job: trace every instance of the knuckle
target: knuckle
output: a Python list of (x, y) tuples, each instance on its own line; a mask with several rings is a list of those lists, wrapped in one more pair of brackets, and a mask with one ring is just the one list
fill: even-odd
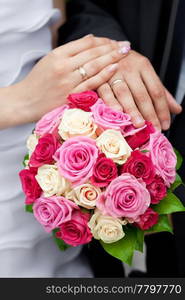
[(120, 54), (116, 51), (114, 51), (110, 53), (110, 57), (111, 61), (114, 61), (118, 59), (119, 55)]
[(151, 93), (153, 98), (155, 99), (159, 99), (165, 97), (165, 93), (164, 89), (160, 88), (161, 87), (156, 87), (156, 89), (155, 87)]
[(127, 87), (124, 85), (120, 83), (120, 84), (115, 85), (114, 88), (115, 92), (117, 96), (117, 97), (121, 97), (125, 94), (127, 93)]
[(85, 69), (89, 75), (90, 76), (96, 73), (98, 69), (98, 63), (97, 63), (93, 62), (95, 63), (90, 63), (84, 66)]
[(140, 57), (142, 65), (146, 66), (144, 67), (149, 67), (151, 63), (150, 62), (150, 61), (147, 57), (143, 56), (141, 56), (141, 59)]

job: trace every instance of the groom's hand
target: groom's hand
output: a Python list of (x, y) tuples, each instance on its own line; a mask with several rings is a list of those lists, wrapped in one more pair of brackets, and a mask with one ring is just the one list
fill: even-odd
[(116, 74), (111, 79), (109, 82), (101, 86), (98, 90), (101, 97), (110, 105), (115, 108), (125, 110), (123, 111), (130, 114), (136, 127), (139, 127), (143, 125), (145, 120), (151, 121), (156, 128), (166, 130), (170, 127), (170, 113), (177, 114), (181, 112), (181, 107), (172, 96), (165, 88), (161, 82), (150, 62), (147, 58), (134, 51), (130, 51), (127, 57), (123, 58), (119, 63), (119, 68)]

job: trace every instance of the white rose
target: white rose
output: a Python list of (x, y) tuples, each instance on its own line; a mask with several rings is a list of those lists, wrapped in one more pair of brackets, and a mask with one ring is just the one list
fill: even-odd
[(120, 164), (120, 165), (126, 162), (126, 161), (130, 155), (132, 150), (120, 132), (112, 129), (107, 129), (109, 130), (106, 130), (97, 138), (96, 143), (98, 147), (106, 156), (106, 157), (111, 159), (116, 163)]
[(59, 196), (65, 194), (66, 191), (69, 190), (69, 184), (66, 179), (59, 174), (58, 170), (56, 165), (47, 165), (47, 164), (38, 168), (38, 172), (36, 176), (35, 175), (36, 179), (44, 193), (45, 198), (46, 197), (49, 197), (55, 195)]
[(110, 216), (103, 215), (97, 210), (93, 216), (91, 218), (88, 224), (89, 227), (95, 239), (101, 240), (106, 243), (113, 243), (121, 239), (125, 236), (122, 226), (126, 224), (125, 222), (118, 218), (114, 218)]
[(64, 112), (64, 113), (60, 124), (58, 129), (59, 131), (59, 135), (63, 138), (61, 139), (66, 140), (69, 138), (77, 136), (87, 136), (94, 139), (97, 137), (96, 133), (97, 125), (93, 123), (92, 117), (92, 113), (83, 111), (84, 110), (78, 109), (69, 109)]
[(31, 156), (34, 151), (37, 144), (38, 144), (38, 140), (39, 138), (35, 135), (37, 134), (32, 134), (28, 137), (27, 142), (27, 148), (29, 152), (29, 157)]
[(101, 193), (101, 190), (98, 188), (87, 183), (76, 187), (71, 191), (69, 193), (65, 194), (65, 197), (69, 199), (74, 201), (76, 204), (88, 209), (92, 209), (96, 206), (96, 202), (98, 198)]

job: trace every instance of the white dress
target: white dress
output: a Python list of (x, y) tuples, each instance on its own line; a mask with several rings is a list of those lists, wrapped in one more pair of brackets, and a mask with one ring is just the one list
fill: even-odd
[[(92, 277), (92, 272), (84, 257), (80, 254), (81, 247), (72, 248), (64, 252), (60, 252), (49, 234), (48, 235), (34, 218), (33, 215), (24, 211), (24, 196), (21, 189), (18, 173), (22, 168), (22, 161), (26, 151), (25, 143), (27, 137), (31, 132), (35, 124), (27, 124), (25, 125), (11, 128), (0, 131), (0, 277)], [(60, 14), (59, 10), (53, 9), (51, 0), (0, 0), (0, 87), (8, 86), (19, 81), (27, 75), (36, 62), (40, 58), (51, 50), (51, 39), (50, 28), (51, 22), (55, 22)]]

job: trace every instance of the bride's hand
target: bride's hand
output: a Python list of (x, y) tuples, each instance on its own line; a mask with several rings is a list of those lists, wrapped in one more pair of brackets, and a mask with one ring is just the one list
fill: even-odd
[[(10, 107), (9, 108), (12, 113), (12, 117), (10, 119), (12, 123), (9, 126), (37, 121), (45, 113), (65, 103), (66, 101), (66, 97), (69, 93), (82, 91), (92, 89), (96, 89), (111, 78), (117, 69), (117, 62), (129, 51), (129, 47), (124, 42), (121, 46), (117, 42), (113, 42), (105, 38), (97, 38), (91, 35), (89, 35), (81, 39), (69, 43), (55, 49), (37, 63), (27, 77), (22, 82), (18, 83), (11, 87)], [(78, 67), (82, 67), (87, 76), (84, 78), (84, 74), (79, 71)]]

